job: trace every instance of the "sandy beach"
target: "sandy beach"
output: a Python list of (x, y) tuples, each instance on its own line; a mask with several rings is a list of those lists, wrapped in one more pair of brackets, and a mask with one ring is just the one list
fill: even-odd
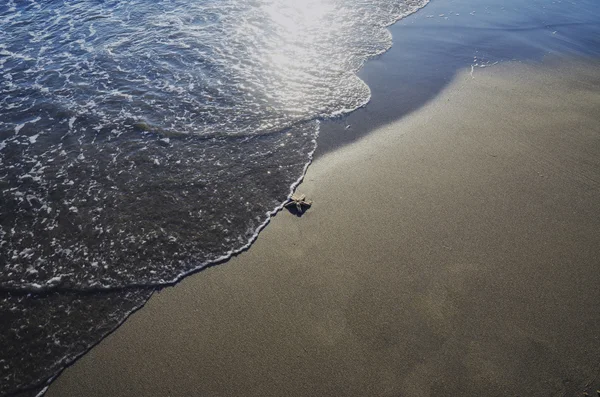
[(565, 396), (595, 394), (600, 381), (600, 116), (600, 63), (550, 58), (541, 64), (508, 63), (478, 70), (464, 69), (442, 92), (418, 111), (382, 127), (349, 145), (323, 155), (312, 164), (298, 190), (314, 201), (313, 207), (301, 218), (282, 210), (247, 252), (156, 293), (143, 309), (66, 371), (51, 386), (46, 396)]

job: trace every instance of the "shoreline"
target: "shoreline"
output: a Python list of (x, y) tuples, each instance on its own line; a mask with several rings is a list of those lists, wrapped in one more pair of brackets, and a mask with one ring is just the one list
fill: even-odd
[(481, 70), (473, 79), (466, 69), (433, 100), (415, 112), (314, 161), (298, 190), (316, 202), (302, 218), (280, 211), (248, 251), (216, 267), (209, 268), (155, 294), (144, 308), (67, 370), (50, 386), (47, 396), (106, 395), (438, 395), (443, 390), (448, 395), (488, 395), (568, 393), (583, 392), (584, 383), (597, 375), (600, 344), (594, 332), (600, 324), (597, 259), (600, 255), (600, 239), (593, 232), (600, 229), (598, 195), (600, 188), (600, 121), (595, 111), (600, 108), (598, 63), (549, 60), (537, 65), (507, 64)]
[[(530, 15), (525, 19), (532, 24), (526, 30), (518, 33), (516, 42), (512, 29), (520, 24), (520, 19), (513, 14), (500, 12), (500, 7), (492, 6), (488, 16), (477, 19), (463, 11), (469, 9), (480, 14), (484, 7), (483, 3), (473, 4), (463, 0), (444, 2), (435, 0), (424, 9), (388, 27), (394, 37), (394, 46), (388, 52), (370, 59), (357, 75), (372, 89), (373, 98), (367, 105), (343, 117), (323, 121), (317, 149), (313, 154), (316, 160), (333, 158), (329, 154), (361, 142), (363, 138), (374, 130), (390, 128), (414, 113), (418, 114), (450, 87), (458, 72), (472, 66), (475, 61), (491, 65), (494, 59), (506, 60), (502, 55), (507, 53), (516, 56), (521, 60), (538, 61), (541, 54), (554, 52), (599, 55), (600, 43), (590, 33), (598, 30), (595, 25), (582, 28), (563, 26), (552, 27), (554, 22), (560, 22), (564, 16), (556, 14), (556, 9), (542, 12), (544, 22)], [(530, 11), (542, 2), (533, 1), (533, 6), (521, 5), (518, 1), (512, 0), (515, 7)], [(472, 37), (468, 31), (480, 28), (501, 30), (502, 34), (479, 31)], [(244, 257), (249, 246), (255, 242), (256, 235), (245, 247), (233, 255)], [(191, 273), (198, 277), (206, 275), (205, 270), (196, 269)], [(230, 259), (215, 264), (219, 266), (232, 266)], [(175, 284), (162, 287), (168, 290), (181, 284), (181, 278)], [(583, 21), (590, 16), (574, 15), (578, 21)], [(590, 0), (583, 0), (582, 7), (589, 7)], [(261, 230), (273, 219), (268, 219), (257, 231)], [(473, 50), (480, 58), (472, 61)], [(85, 337), (76, 337), (79, 342), (86, 341)], [(549, 28), (558, 30), (550, 35)], [(299, 188), (299, 192), (303, 191), (304, 182)], [(120, 331), (114, 328), (109, 334)], [(361, 225), (349, 225), (354, 229)], [(505, 9), (512, 8), (508, 2)], [(480, 70), (475, 69), (475, 78)], [(49, 336), (54, 332), (46, 330)]]

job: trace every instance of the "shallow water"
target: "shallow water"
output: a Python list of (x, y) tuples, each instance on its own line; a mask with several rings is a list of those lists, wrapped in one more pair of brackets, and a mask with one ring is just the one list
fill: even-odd
[(366, 59), (390, 48), (392, 38), (385, 26), (425, 5), (425, 0), (349, 2), (333, 1), (296, 4), (288, 1), (215, 1), (105, 2), (56, 0), (51, 2), (8, 3), (0, 7), (0, 61), (3, 77), (3, 98), (0, 104), (0, 159), (2, 214), (0, 229), (1, 261), (0, 286), (10, 290), (83, 289), (166, 283), (244, 247), (301, 176), (315, 146), (318, 124), (313, 120), (350, 111), (367, 103), (370, 89), (354, 74)]
[(163, 285), (246, 248), (300, 180), (316, 146), (320, 118), (341, 115), (366, 104), (371, 91), (355, 74), (367, 59), (385, 51), (393, 44), (386, 26), (426, 5), (426, 0), (314, 1), (309, 2), (220, 0), (174, 1), (121, 1), (59, 0), (22, 2), (11, 0), (0, 5), (0, 280), (3, 347), (0, 353), (2, 395), (40, 384), (106, 334), (146, 300), (150, 291), (138, 287)]

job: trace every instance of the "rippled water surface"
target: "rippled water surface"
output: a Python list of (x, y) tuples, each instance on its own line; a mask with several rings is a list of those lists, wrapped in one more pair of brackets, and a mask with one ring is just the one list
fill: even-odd
[(2, 213), (0, 235), (2, 268), (0, 286), (36, 290), (58, 286), (80, 289), (169, 282), (188, 271), (245, 246), (270, 213), (289, 193), (289, 187), (298, 180), (312, 152), (318, 125), (312, 120), (353, 110), (369, 101), (369, 88), (353, 74), (368, 57), (385, 51), (392, 43), (385, 26), (424, 5), (425, 1), (222, 1), (52, 1), (10, 2), (0, 7), (0, 58), (2, 99), (0, 103), (0, 160)]
[(11, 0), (0, 3), (0, 282), (4, 345), (1, 357), (0, 395), (41, 383), (109, 331), (146, 300), (150, 292), (136, 287), (164, 284), (246, 247), (300, 180), (315, 148), (319, 119), (346, 113), (368, 102), (370, 90), (355, 74), (367, 58), (388, 50), (392, 40), (386, 26), (426, 5), (427, 0), (272, 0), (120, 1), (65, 0), (23, 1)]

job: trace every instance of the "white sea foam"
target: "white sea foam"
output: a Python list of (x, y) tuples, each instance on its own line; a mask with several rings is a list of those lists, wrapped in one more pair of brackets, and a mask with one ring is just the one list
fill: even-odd
[[(15, 226), (16, 218), (4, 218), (5, 228), (15, 231), (0, 242), (18, 253), (27, 250), (33, 260), (42, 258), (31, 241), (56, 248), (53, 258), (31, 272), (27, 263), (14, 263), (14, 276), (1, 279), (0, 284), (25, 289), (45, 285), (67, 269), (71, 275), (61, 279), (74, 288), (108, 288), (139, 283), (156, 284), (175, 282), (186, 274), (247, 248), (285, 198), (285, 190), (293, 191), (314, 149), (318, 123), (311, 120), (342, 115), (368, 103), (371, 90), (355, 74), (367, 59), (390, 48), (392, 38), (386, 26), (425, 5), (427, 0), (315, 1), (262, 0), (252, 4), (237, 0), (159, 1), (150, 5), (142, 0), (107, 2), (76, 0), (40, 8), (37, 2), (29, 3), (21, 14), (8, 19), (0, 7), (0, 36), (4, 81), (2, 89), (9, 99), (0, 102), (0, 112), (13, 118), (8, 122), (13, 136), (0, 142), (0, 167), (9, 167), (13, 190), (4, 190), (2, 199), (14, 203), (22, 214), (45, 213), (30, 225)], [(145, 256), (143, 268), (127, 259), (142, 249)], [(170, 217), (195, 219), (184, 227), (169, 221)], [(99, 266), (87, 266), (92, 251)], [(8, 153), (17, 153), (10, 165), (5, 162)], [(82, 230), (95, 237), (82, 241)], [(54, 192), (46, 201), (39, 192)], [(238, 199), (245, 203), (238, 212)], [(100, 270), (107, 267), (114, 271), (107, 273)]]

